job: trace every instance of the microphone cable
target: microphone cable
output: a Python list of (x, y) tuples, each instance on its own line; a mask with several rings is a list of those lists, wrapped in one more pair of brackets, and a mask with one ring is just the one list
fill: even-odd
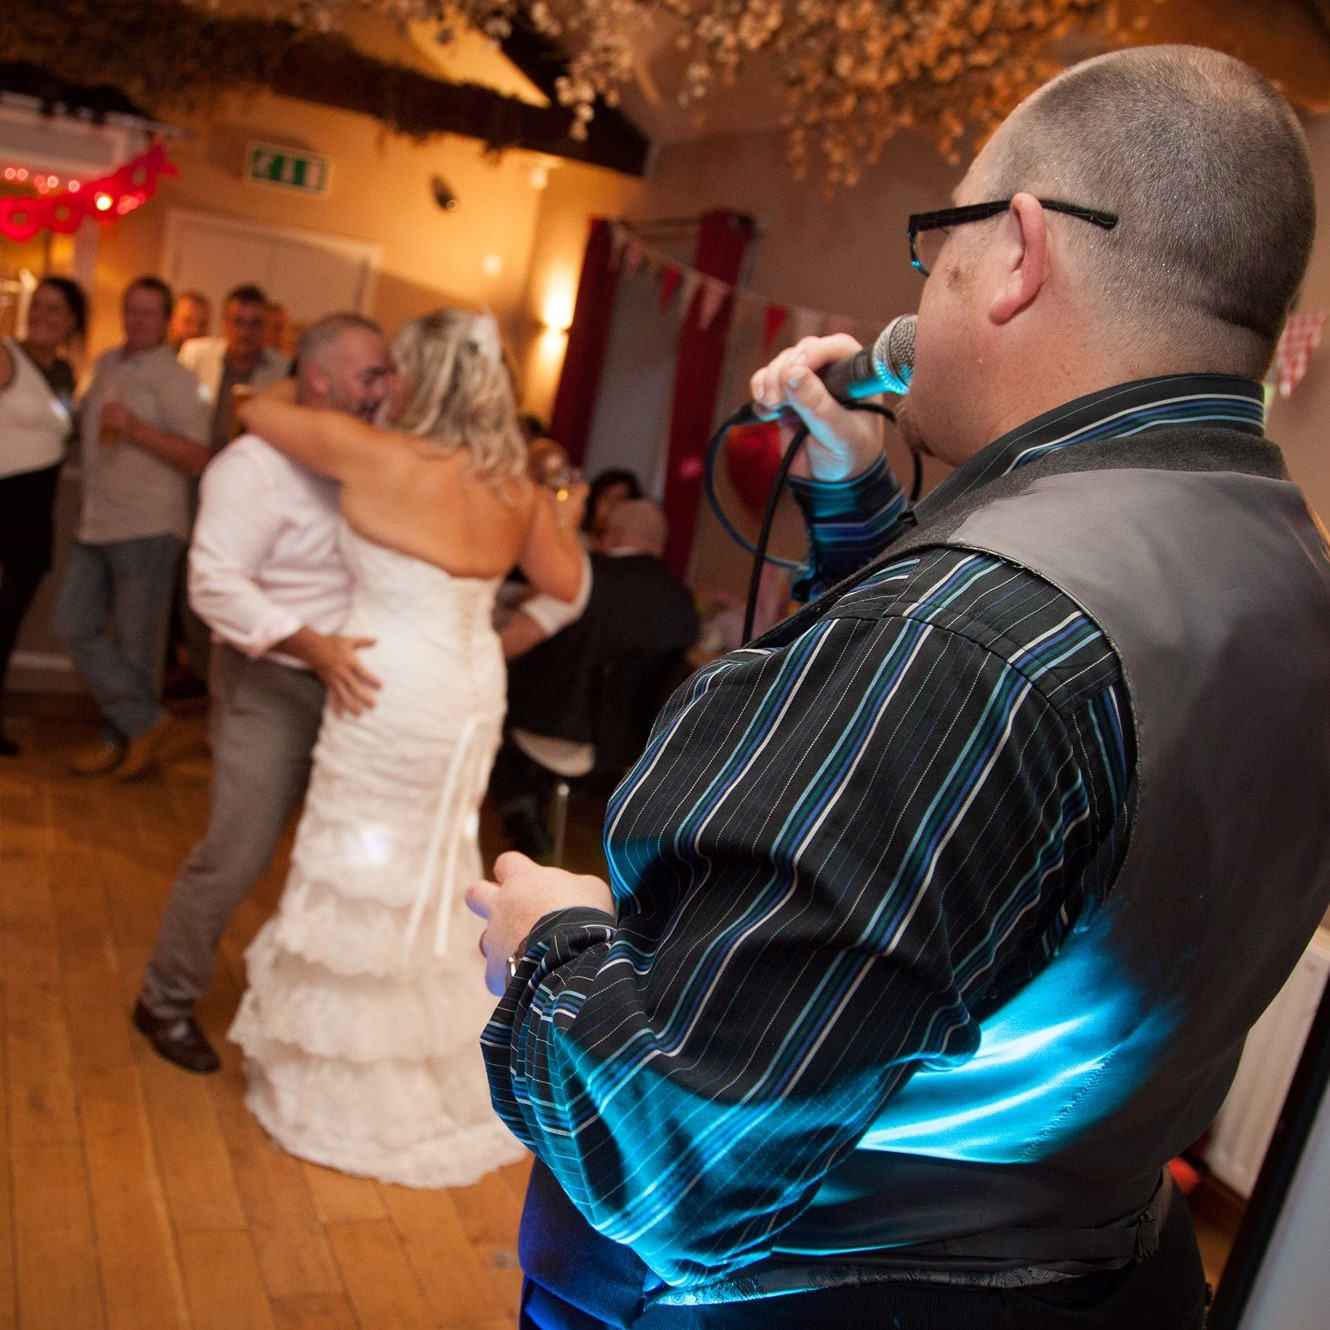
[[(705, 490), (712, 509), (727, 534), (743, 549), (754, 556), (749, 582), (741, 639), (746, 644), (751, 640), (763, 563), (769, 563), (790, 571), (799, 571), (803, 564), (766, 553), (778, 501), (793, 461), (809, 435), (809, 427), (801, 420), (783, 456), (777, 476), (768, 494), (756, 544), (751, 543), (732, 523), (721, 502), (715, 484), (715, 466), (726, 437), (735, 426), (757, 420), (750, 404), (746, 403), (724, 420), (713, 435), (708, 448), (704, 472)], [(868, 411), (882, 416), (894, 423), (896, 416), (888, 407), (861, 399), (841, 403), (848, 409)], [(921, 457), (911, 449), (913, 472), (908, 499), (913, 504), (918, 498), (923, 478)]]

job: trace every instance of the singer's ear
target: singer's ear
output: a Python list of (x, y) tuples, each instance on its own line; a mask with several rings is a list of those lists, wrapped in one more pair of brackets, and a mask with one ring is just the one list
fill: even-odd
[(1003, 219), (998, 248), (1000, 265), (998, 285), (990, 302), (990, 321), (999, 325), (1006, 323), (1029, 307), (1036, 299), (1048, 278), (1047, 218), (1042, 206), (1032, 194), (1022, 192), (1015, 194)]

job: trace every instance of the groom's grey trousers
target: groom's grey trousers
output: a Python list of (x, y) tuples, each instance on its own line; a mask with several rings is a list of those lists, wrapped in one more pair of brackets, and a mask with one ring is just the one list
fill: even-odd
[(214, 643), (209, 672), (211, 708), (209, 729), (213, 763), (210, 819), (204, 839), (190, 852), (170, 893), (144, 978), (142, 999), (152, 1013), (165, 1019), (187, 1015), (209, 984), (218, 943), (233, 914), (272, 859), (285, 822), (304, 793), (324, 703), (324, 687), (311, 671), (285, 666), (264, 658), (252, 660), (227, 645)]

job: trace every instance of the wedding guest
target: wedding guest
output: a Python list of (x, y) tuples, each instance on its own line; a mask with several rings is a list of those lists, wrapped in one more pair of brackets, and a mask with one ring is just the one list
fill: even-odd
[(601, 544), (610, 512), (620, 503), (642, 499), (643, 493), (640, 481), (633, 471), (620, 468), (612, 468), (600, 472), (591, 480), (587, 506), (582, 525), (588, 545), (594, 550)]
[[(0, 339), (0, 696), (21, 624), (40, 582), (50, 567), (54, 542), (53, 509), (58, 478), (73, 425), (74, 373), (63, 353), (86, 334), (87, 300), (80, 285), (67, 277), (46, 277), (35, 287), (28, 306), (26, 332), (22, 340)], [(0, 756), (17, 756), (19, 746), (7, 735), (0, 717)]]
[(180, 348), (179, 360), (198, 380), (211, 406), (210, 449), (215, 454), (232, 439), (235, 389), (242, 386), (257, 391), (287, 376), (290, 368), (289, 357), (265, 343), (269, 303), (262, 289), (250, 282), (233, 288), (225, 297), (222, 314), (222, 336), (189, 340)]
[(189, 290), (176, 295), (167, 337), (169, 344), (178, 353), (184, 343), (192, 339), (207, 337), (211, 324), (211, 303), (205, 294), (196, 290)]
[(286, 355), (290, 328), (288, 313), (284, 304), (271, 301), (266, 305), (263, 334), (263, 343), (265, 347)]
[(115, 772), (120, 779), (134, 779), (153, 767), (171, 721), (158, 702), (157, 681), (177, 564), (189, 530), (188, 477), (199, 473), (207, 461), (207, 412), (194, 379), (177, 361), (165, 339), (172, 306), (171, 291), (158, 277), (144, 276), (127, 286), (122, 303), (125, 342), (98, 357), (80, 399), (81, 514), (54, 612), (54, 625), (103, 717), (101, 739), (73, 759), (72, 771), (89, 776)]
[(508, 707), (504, 737), (488, 786), (511, 843), (525, 853), (537, 857), (551, 848), (545, 810), (556, 775), (583, 776), (594, 770), (618, 775), (638, 757), (669, 681), (698, 635), (698, 620), (691, 593), (662, 563), (667, 533), (666, 519), (652, 500), (635, 499), (616, 506), (607, 517), (600, 549), (589, 556), (589, 595), (581, 609), (539, 594), (517, 608), (500, 633), (508, 666)]

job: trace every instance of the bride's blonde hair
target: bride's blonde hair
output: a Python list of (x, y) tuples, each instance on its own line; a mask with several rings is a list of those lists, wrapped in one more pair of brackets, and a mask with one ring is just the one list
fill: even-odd
[(499, 485), (525, 473), (525, 445), (517, 421), (512, 381), (493, 316), (447, 307), (408, 322), (398, 333), (392, 346), (397, 368), (408, 385), (406, 401), (394, 428), (420, 439), (422, 451), (441, 456), (465, 448), (475, 472)]

